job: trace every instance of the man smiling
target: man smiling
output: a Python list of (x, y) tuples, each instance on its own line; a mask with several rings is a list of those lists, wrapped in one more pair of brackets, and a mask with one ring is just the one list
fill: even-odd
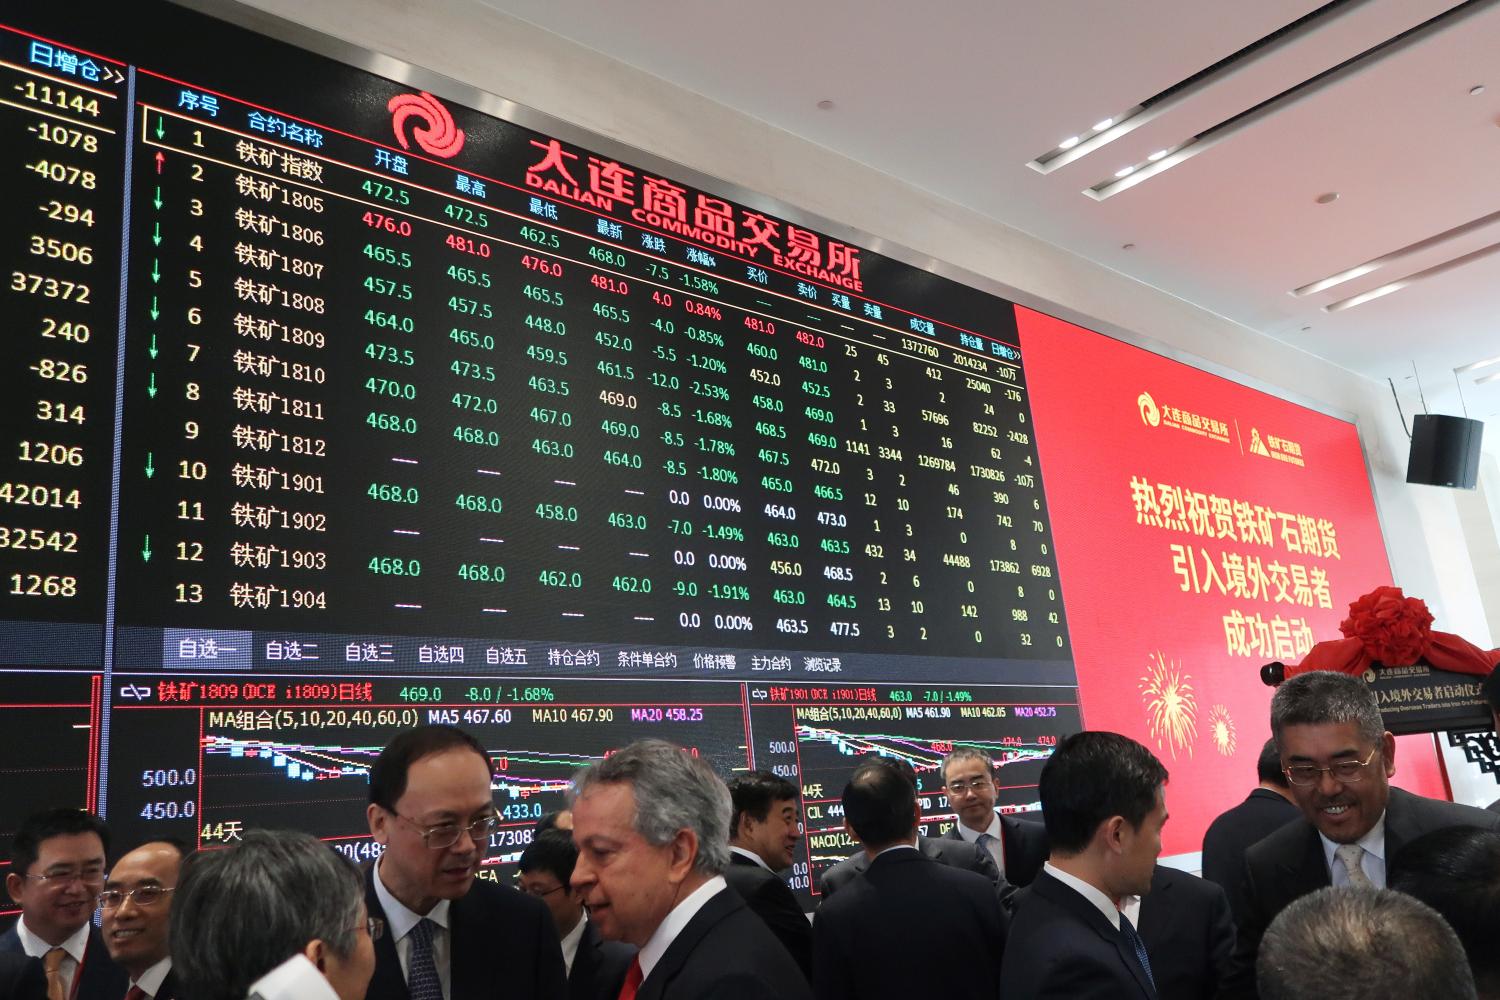
[(150, 842), (124, 855), (115, 864), (99, 897), (104, 941), (111, 957), (130, 976), (130, 987), (139, 993), (126, 992), (130, 1000), (176, 1000), (177, 988), (171, 972), (172, 963), (168, 951), (168, 932), (172, 898), (182, 861), (181, 849), (169, 842)]
[(1271, 725), (1292, 796), (1304, 815), (1248, 849), (1245, 864), (1245, 905), (1227, 996), (1255, 997), (1254, 964), (1265, 929), (1281, 910), (1301, 896), (1326, 886), (1386, 887), (1386, 862), (1402, 845), (1429, 831), (1460, 825), (1493, 828), (1500, 826), (1500, 816), (1467, 806), (1420, 797), (1389, 786), (1396, 769), (1396, 738), (1385, 729), (1374, 694), (1361, 679), (1339, 673), (1320, 671), (1299, 675), (1283, 683), (1272, 700)]

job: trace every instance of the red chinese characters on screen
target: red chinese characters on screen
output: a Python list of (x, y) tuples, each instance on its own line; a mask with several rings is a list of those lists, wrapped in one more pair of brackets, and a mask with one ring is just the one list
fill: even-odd
[(539, 158), (526, 169), (524, 184), (532, 190), (612, 214), (623, 212), (639, 225), (734, 254), (849, 291), (862, 292), (860, 249), (826, 238), (817, 233), (736, 206), (726, 200), (691, 191), (668, 180), (644, 174), (618, 162), (569, 150), (558, 139), (531, 140)]

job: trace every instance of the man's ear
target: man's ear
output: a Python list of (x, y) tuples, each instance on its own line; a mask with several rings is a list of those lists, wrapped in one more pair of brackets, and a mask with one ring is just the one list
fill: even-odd
[(320, 972), (325, 972), (327, 947), (323, 939), (313, 939), (304, 948), (303, 955), (317, 967)]

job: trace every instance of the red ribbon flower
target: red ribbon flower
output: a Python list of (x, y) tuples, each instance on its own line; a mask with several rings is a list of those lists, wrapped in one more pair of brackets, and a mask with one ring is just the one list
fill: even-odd
[(1365, 650), (1373, 659), (1386, 666), (1408, 666), (1421, 659), (1431, 640), (1431, 626), (1434, 619), (1423, 600), (1405, 597), (1399, 587), (1379, 587), (1350, 604), (1349, 616), (1339, 626), (1345, 637), (1359, 639)]

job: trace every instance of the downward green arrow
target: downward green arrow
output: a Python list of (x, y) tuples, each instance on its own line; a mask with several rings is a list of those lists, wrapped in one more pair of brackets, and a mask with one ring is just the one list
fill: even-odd
[(155, 190), (155, 195), (153, 203), (155, 208), (158, 210), (162, 209), (163, 203), (160, 186), (158, 185)]
[(155, 245), (159, 246), (162, 241), (160, 222), (158, 220), (155, 224), (153, 237), (153, 241)]
[(145, 473), (148, 479), (153, 477), (155, 469), (152, 452), (148, 452), (145, 468)]
[(150, 380), (147, 391), (150, 398), (154, 399), (158, 391), (155, 380), (155, 373), (151, 372)]
[(153, 270), (151, 273), (153, 283), (159, 283), (160, 278), (159, 263), (159, 259), (155, 259), (153, 262)]
[(157, 358), (158, 354), (157, 339), (157, 335), (152, 333), (151, 344), (148, 350), (148, 354), (153, 360)]
[(158, 118), (156, 130), (156, 135), (158, 139), (162, 139), (164, 136), (164, 116), (159, 116)]
[(150, 545), (150, 535), (145, 533), (143, 547), (141, 553), (144, 561), (149, 562), (152, 552)]
[(150, 312), (151, 318), (154, 320), (158, 319), (160, 314), (158, 306), (158, 301), (156, 296), (153, 296), (153, 303)]

